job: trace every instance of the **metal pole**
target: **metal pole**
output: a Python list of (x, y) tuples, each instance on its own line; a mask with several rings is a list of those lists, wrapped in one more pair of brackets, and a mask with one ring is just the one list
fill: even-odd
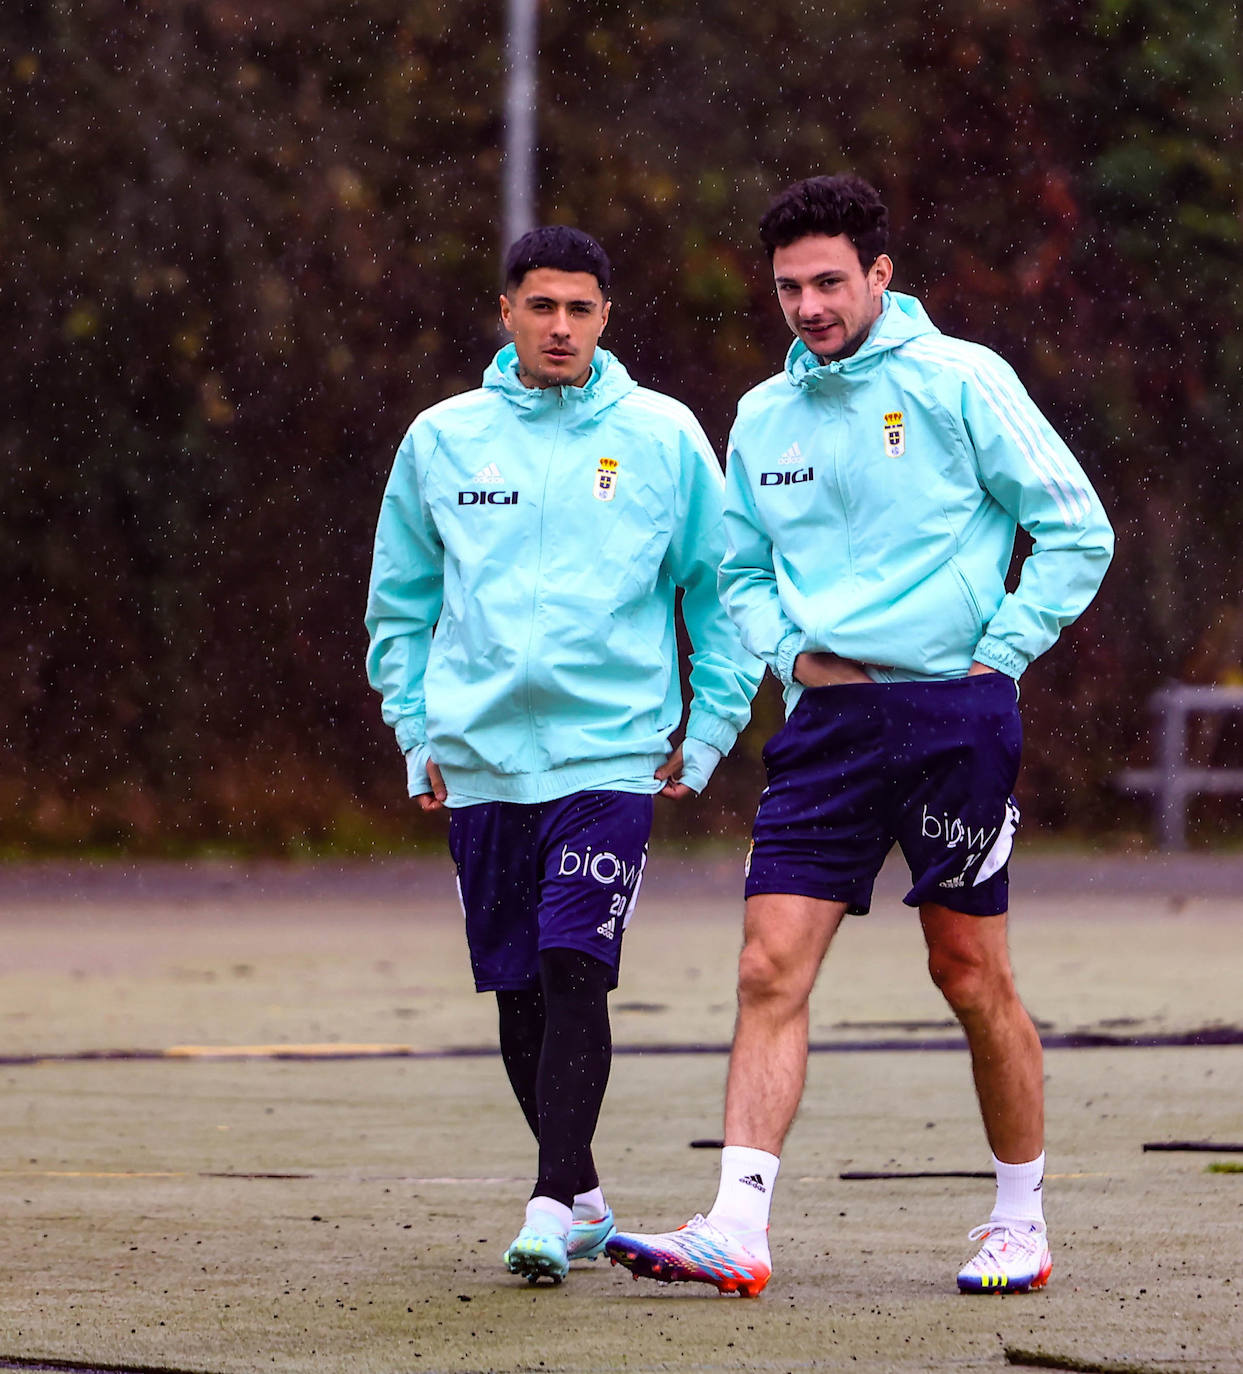
[(502, 251), (536, 224), (535, 207), (536, 101), (537, 95), (537, 0), (507, 0), (508, 24), (507, 36), (508, 70), (505, 109), (505, 143), (503, 161)]

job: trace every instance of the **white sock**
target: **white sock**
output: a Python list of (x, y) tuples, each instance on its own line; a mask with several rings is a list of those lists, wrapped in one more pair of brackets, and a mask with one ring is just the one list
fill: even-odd
[(780, 1163), (779, 1157), (760, 1150), (737, 1146), (725, 1146), (721, 1159), (721, 1178), (717, 1197), (707, 1218), (721, 1229), (736, 1236), (751, 1248), (762, 1245), (763, 1252), (767, 1252), (767, 1234), (772, 1193)]
[(526, 1224), (532, 1224), (536, 1213), (552, 1218), (559, 1224), (563, 1233), (568, 1235), (572, 1224), (572, 1213), (571, 1208), (556, 1200), (546, 1196), (533, 1196), (527, 1204), (525, 1218)]
[(599, 1186), (585, 1193), (576, 1194), (573, 1201), (572, 1214), (574, 1220), (593, 1221), (603, 1218), (608, 1210), (602, 1189)]
[(1043, 1206), (1043, 1189), (1045, 1158), (1043, 1151), (1037, 1159), (1024, 1164), (1009, 1164), (992, 1157), (997, 1179), (997, 1196), (991, 1220), (1044, 1221)]

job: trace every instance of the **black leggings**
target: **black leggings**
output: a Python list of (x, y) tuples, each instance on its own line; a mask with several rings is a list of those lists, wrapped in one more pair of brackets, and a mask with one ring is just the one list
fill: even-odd
[(539, 1175), (532, 1196), (546, 1196), (571, 1206), (575, 1195), (599, 1186), (591, 1145), (611, 1066), (611, 1036), (607, 1005), (611, 974), (606, 965), (589, 955), (570, 949), (550, 949), (540, 953), (540, 985), (532, 990), (497, 991), (501, 1053), (508, 1077), (528, 1124), (539, 1143)]

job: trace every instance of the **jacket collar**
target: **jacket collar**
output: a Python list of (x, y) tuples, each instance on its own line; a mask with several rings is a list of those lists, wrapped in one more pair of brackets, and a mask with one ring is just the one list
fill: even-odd
[(573, 406), (575, 415), (595, 416), (637, 388), (623, 365), (607, 350), (597, 348), (593, 355), (590, 375), (584, 386), (565, 386), (542, 388), (528, 388), (519, 380), (516, 348), (510, 343), (499, 351), (485, 372), (483, 382), (485, 389), (499, 390), (508, 402), (524, 413), (537, 414), (550, 407)]
[(838, 377), (846, 380), (855, 379), (868, 373), (892, 350), (900, 347), (911, 339), (939, 332), (916, 297), (902, 293), (886, 291), (883, 297), (883, 307), (867, 338), (856, 353), (843, 360), (823, 363), (799, 340), (795, 340), (786, 357), (785, 374), (792, 386), (813, 390)]

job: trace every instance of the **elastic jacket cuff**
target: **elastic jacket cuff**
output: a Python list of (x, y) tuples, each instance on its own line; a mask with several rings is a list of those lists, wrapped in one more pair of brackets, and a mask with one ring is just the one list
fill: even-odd
[(728, 753), (737, 738), (738, 731), (735, 726), (720, 717), (692, 708), (688, 718), (686, 733), (686, 741), (696, 740), (713, 747), (723, 754)]
[(806, 636), (800, 631), (791, 631), (779, 642), (773, 660), (773, 668), (782, 684), (788, 687), (794, 684), (793, 672), (795, 659), (805, 646)]
[(411, 798), (432, 793), (434, 789), (427, 772), (427, 765), (430, 759), (430, 748), (425, 742), (406, 753), (408, 794)]
[(973, 655), (974, 660), (999, 671), (1017, 680), (1029, 663), (1028, 659), (1003, 641), (986, 634), (978, 643)]
[(687, 737), (683, 742), (683, 769), (679, 781), (698, 793), (702, 794), (723, 754), (720, 750), (699, 740)]

